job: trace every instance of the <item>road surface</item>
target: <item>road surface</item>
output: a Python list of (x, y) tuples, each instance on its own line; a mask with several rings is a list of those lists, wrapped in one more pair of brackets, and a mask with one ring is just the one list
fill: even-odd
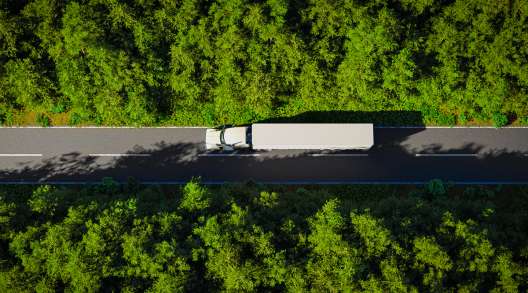
[(528, 183), (528, 128), (415, 128), (375, 128), (375, 146), (367, 152), (334, 152), (278, 151), (230, 154), (206, 153), (203, 147), (205, 128), (0, 128), (0, 183), (34, 183), (38, 182), (63, 183), (99, 182), (105, 177), (111, 177), (118, 181), (126, 181), (131, 176), (144, 183), (183, 183), (199, 175), (205, 183), (239, 182), (250, 180), (265, 183), (421, 183), (436, 178), (457, 183)]

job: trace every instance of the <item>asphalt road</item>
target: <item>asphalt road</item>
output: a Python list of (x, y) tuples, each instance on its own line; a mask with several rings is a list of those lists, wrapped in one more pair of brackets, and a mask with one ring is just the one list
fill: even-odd
[(367, 152), (308, 152), (300, 150), (234, 154), (206, 153), (203, 147), (205, 128), (0, 128), (0, 183), (32, 183), (39, 182), (62, 183), (100, 182), (105, 176), (120, 181), (133, 177), (144, 183), (181, 183), (199, 175), (205, 183), (237, 182), (249, 180), (266, 183), (420, 183), (437, 178), (458, 183), (528, 183), (528, 128), (375, 128), (375, 146)]

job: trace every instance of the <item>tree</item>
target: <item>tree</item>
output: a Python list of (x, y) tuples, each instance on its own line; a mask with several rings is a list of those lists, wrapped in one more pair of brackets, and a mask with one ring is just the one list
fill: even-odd
[(183, 186), (138, 186), (133, 189), (102, 184), (94, 186), (0, 186), (0, 290), (5, 291), (76, 291), (119, 290), (156, 292), (230, 290), (265, 291), (373, 291), (377, 292), (468, 291), (516, 292), (528, 287), (526, 275), (526, 198), (528, 191), (525, 186), (504, 187), (486, 186), (473, 186), (460, 197), (464, 189), (456, 186), (445, 190), (443, 197), (421, 196), (427, 191), (421, 188), (394, 186), (348, 186), (304, 187), (250, 185), (202, 186), (195, 180)]
[(360, 257), (356, 248), (352, 247), (342, 238), (341, 231), (344, 227), (344, 222), (342, 216), (336, 211), (340, 201), (332, 200), (325, 204), (322, 208), (310, 221), (310, 233), (307, 238), (308, 244), (311, 251), (309, 260), (306, 265), (306, 271), (312, 288), (316, 290), (350, 290), (355, 288), (355, 278), (360, 269)]

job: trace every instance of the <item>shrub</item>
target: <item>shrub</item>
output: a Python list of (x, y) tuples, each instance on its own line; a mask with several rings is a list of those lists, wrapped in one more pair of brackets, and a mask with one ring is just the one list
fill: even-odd
[(440, 114), (437, 116), (437, 120), (438, 124), (442, 125), (453, 126), (456, 124), (456, 119), (454, 115), (448, 114)]
[(41, 126), (44, 127), (49, 127), (51, 123), (50, 118), (45, 115), (46, 114), (38, 113), (36, 116), (36, 123)]
[(81, 116), (77, 113), (71, 113), (69, 119), (69, 124), (71, 125), (75, 125), (79, 124), (82, 120)]
[(97, 186), (97, 188), (99, 191), (100, 192), (110, 194), (114, 194), (118, 192), (119, 190), (119, 183), (116, 181), (111, 177), (104, 177), (101, 182), (101, 184)]
[(468, 120), (468, 119), (465, 113), (462, 113), (458, 115), (458, 119), (457, 119), (459, 124), (463, 125), (467, 124)]
[(430, 181), (429, 181), (426, 187), (427, 192), (432, 195), (437, 196), (446, 194), (447, 190), (445, 184), (439, 179), (434, 179)]
[(492, 117), (493, 125), (498, 128), (501, 127), (506, 126), (508, 123), (508, 119), (506, 115), (501, 113), (494, 113)]
[(50, 110), (51, 110), (51, 112), (56, 114), (61, 113), (63, 113), (64, 112), (66, 108), (64, 104), (60, 103), (59, 104), (53, 105)]

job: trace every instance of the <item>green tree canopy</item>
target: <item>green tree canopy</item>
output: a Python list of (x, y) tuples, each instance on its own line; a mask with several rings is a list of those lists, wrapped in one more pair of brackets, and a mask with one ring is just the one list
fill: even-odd
[(231, 291), (316, 291), (431, 292), (462, 291), (521, 292), (528, 288), (527, 268), (528, 218), (526, 213), (528, 194), (527, 186), (495, 187), (446, 187), (443, 197), (431, 196), (428, 187), (374, 186), (279, 186), (237, 185), (206, 187), (194, 180), (183, 186), (145, 186), (119, 185), (106, 179), (101, 185), (83, 186), (0, 186), (0, 291), (5, 292), (101, 291), (194, 292)]
[[(278, 0), (256, 1), (249, 0), (223, 1), (184, 0), (180, 1), (87, 1), (39, 0), (17, 1), (3, 0), (0, 4), (0, 110), (3, 124), (32, 122), (15, 118), (28, 113), (48, 113), (53, 123), (57, 115), (70, 116), (70, 123), (93, 123), (109, 125), (150, 125), (154, 124), (197, 125), (237, 124), (295, 115), (309, 111), (401, 111), (402, 119), (392, 119), (403, 124), (413, 123), (412, 118), (405, 116), (405, 111), (419, 111), (423, 117), (423, 122), (441, 124), (486, 123), (501, 126), (513, 121), (528, 122), (528, 52), (527, 7), (523, 0), (501, 1), (465, 0), (443, 1), (377, 1)], [(372, 122), (378, 123), (379, 118), (372, 116)]]

